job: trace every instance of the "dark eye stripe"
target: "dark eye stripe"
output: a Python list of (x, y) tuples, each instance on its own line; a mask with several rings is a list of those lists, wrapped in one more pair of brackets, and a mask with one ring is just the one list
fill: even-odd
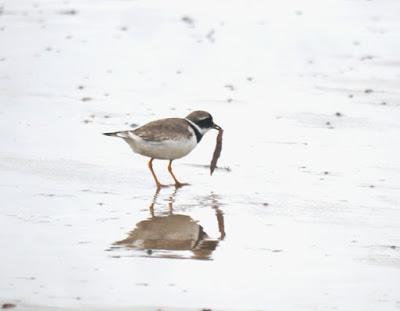
[(213, 122), (212, 119), (213, 118), (208, 117), (208, 118), (200, 120), (199, 119), (196, 123), (199, 127), (204, 128), (208, 128), (212, 127)]

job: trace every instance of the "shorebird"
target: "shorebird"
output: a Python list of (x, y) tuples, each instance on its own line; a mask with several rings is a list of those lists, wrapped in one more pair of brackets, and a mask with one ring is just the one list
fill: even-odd
[(215, 124), (210, 113), (203, 111), (195, 111), (183, 118), (166, 118), (153, 121), (133, 130), (129, 130), (107, 133), (103, 133), (104, 135), (118, 137), (124, 139), (129, 145), (134, 152), (150, 158), (148, 165), (157, 187), (159, 189), (164, 186), (159, 181), (153, 169), (153, 159), (165, 160), (169, 160), (168, 169), (175, 183), (176, 188), (186, 185), (178, 181), (172, 170), (172, 161), (183, 157), (190, 153), (197, 145), (201, 140), (204, 134), (211, 129), (221, 130), (221, 127)]

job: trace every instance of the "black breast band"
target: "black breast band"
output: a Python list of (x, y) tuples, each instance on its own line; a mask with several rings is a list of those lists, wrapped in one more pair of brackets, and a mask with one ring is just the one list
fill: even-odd
[(197, 127), (193, 125), (190, 121), (186, 120), (188, 124), (193, 130), (195, 134), (197, 142), (198, 144), (201, 140), (203, 135), (200, 132), (197, 128)]

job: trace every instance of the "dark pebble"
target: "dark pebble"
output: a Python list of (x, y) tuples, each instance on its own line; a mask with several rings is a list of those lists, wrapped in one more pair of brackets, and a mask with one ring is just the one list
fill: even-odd
[(78, 13), (77, 10), (73, 9), (68, 9), (70, 10), (64, 10), (60, 11), (60, 14), (65, 15), (76, 15)]

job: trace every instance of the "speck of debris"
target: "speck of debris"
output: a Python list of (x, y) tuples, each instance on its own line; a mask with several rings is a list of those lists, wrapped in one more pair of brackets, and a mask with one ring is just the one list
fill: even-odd
[(181, 70), (177, 70), (176, 73), (177, 74), (181, 74), (182, 73)]
[(98, 202), (97, 205), (102, 206), (106, 205), (102, 202)]
[(398, 247), (394, 245), (391, 245), (390, 248), (392, 249), (396, 249)]
[(235, 87), (231, 84), (225, 84), (227, 85), (223, 86), (231, 91), (234, 91), (235, 89)]
[(85, 102), (90, 101), (93, 99), (90, 97), (84, 97), (80, 99), (82, 100), (81, 101)]
[(370, 60), (374, 59), (374, 56), (370, 55), (367, 55), (360, 58), (361, 61)]
[(232, 98), (228, 98), (226, 101), (229, 103), (230, 103), (234, 100)]
[(45, 50), (47, 51), (51, 51), (54, 50), (50, 47), (46, 47)]
[(147, 283), (136, 283), (136, 286), (145, 286), (146, 287), (150, 285)]
[(349, 98), (353, 98), (354, 96), (354, 94), (349, 94), (348, 96)]
[(191, 26), (195, 25), (194, 24), (194, 21), (191, 17), (187, 16), (183, 16), (181, 19), (183, 22)]
[(78, 13), (77, 10), (73, 9), (70, 9), (66, 10), (61, 10), (59, 13), (63, 15), (76, 15)]
[(335, 116), (340, 117), (344, 116), (343, 115), (342, 113), (338, 112), (337, 113), (336, 111)]
[(127, 31), (128, 29), (128, 27), (124, 26), (120, 27), (120, 30), (123, 31)]
[(2, 304), (2, 309), (8, 309), (15, 308), (16, 306), (15, 304), (11, 303), (6, 303)]
[(107, 97), (109, 96), (109, 93), (105, 93), (104, 96)]
[(269, 203), (266, 202), (261, 205), (265, 206), (269, 206)]
[(295, 13), (297, 16), (302, 16), (303, 14), (304, 13), (300, 10), (296, 10)]
[(4, 62), (6, 59), (5, 58), (1, 58), (0, 61), (0, 62)]
[(109, 115), (105, 115), (102, 117), (107, 119), (112, 117)]
[(52, 193), (40, 193), (41, 196), (51, 197), (55, 197), (56, 195)]
[(275, 253), (279, 252), (283, 252), (283, 250), (281, 249), (275, 249), (273, 250), (271, 251), (273, 252), (277, 252)]
[(364, 92), (365, 94), (369, 94), (374, 92), (373, 89), (365, 89)]
[(211, 311), (213, 310), (208, 308), (204, 308), (200, 311)]
[(385, 102), (381, 102), (381, 105), (387, 105), (387, 103)]
[(328, 120), (325, 124), (328, 126), (332, 125), (331, 124)]
[(215, 39), (214, 36), (215, 32), (212, 28), (212, 30), (210, 30), (206, 36), (206, 37), (209, 41), (213, 43), (214, 41), (215, 43)]
[(328, 175), (330, 173), (328, 171), (324, 171), (323, 173), (324, 175)]
[(83, 90), (85, 87), (83, 85), (79, 85), (77, 88), (80, 90)]
[(373, 184), (369, 185), (370, 188), (375, 188), (375, 185), (371, 185)]
[(92, 122), (94, 121), (86, 119), (82, 121), (83, 123), (87, 124)]
[(251, 82), (251, 80), (252, 82), (254, 78), (252, 77), (247, 77), (247, 79), (246, 77), (247, 81)]

